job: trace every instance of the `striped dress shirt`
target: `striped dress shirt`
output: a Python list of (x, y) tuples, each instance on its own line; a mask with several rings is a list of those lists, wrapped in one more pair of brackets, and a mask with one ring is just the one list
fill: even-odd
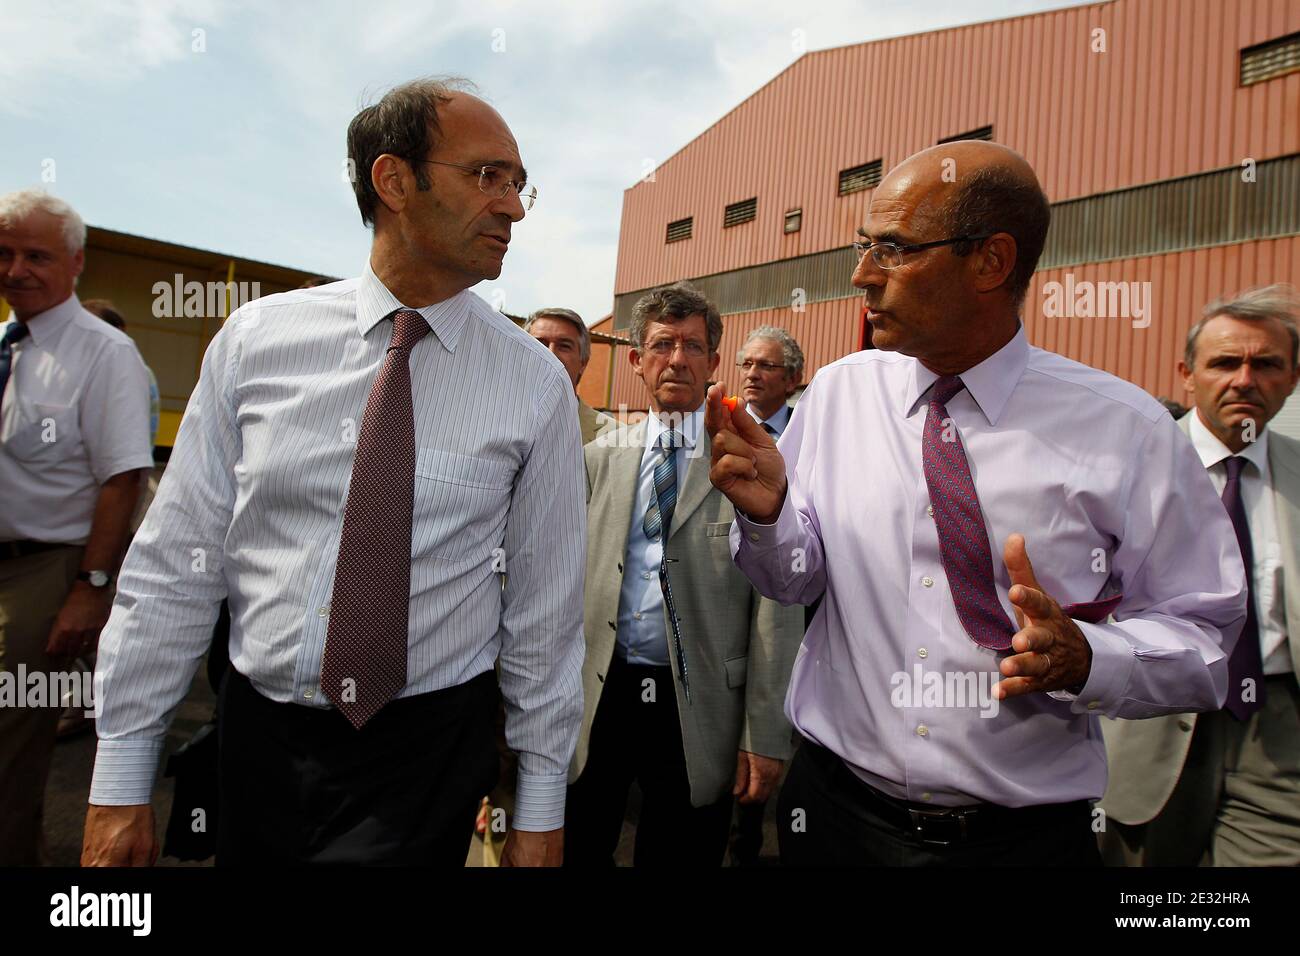
[[(343, 515), (364, 407), (390, 341), (390, 315), (402, 305), (367, 266), (362, 278), (257, 299), (232, 314), (208, 350), (158, 494), (126, 558), (112, 614), (102, 636), (96, 677), (99, 744), (90, 802), (106, 806), (148, 803), (168, 723), (208, 646), (222, 598), (230, 598), (232, 663), (266, 698), (329, 709), (319, 683)], [(515, 828), (543, 831), (562, 826), (566, 775), (582, 714), (581, 672), (585, 517), (584, 475), (573, 389), (559, 362), (544, 347), (467, 290), (419, 311), (433, 329), (410, 354), (416, 447), (407, 683), (399, 698), (460, 685), (499, 663), (508, 743), (520, 756)]]

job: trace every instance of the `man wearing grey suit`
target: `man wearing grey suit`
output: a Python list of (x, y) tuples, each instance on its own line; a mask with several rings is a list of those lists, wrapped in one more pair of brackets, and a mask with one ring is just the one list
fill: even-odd
[(1102, 802), (1107, 824), (1100, 843), (1107, 863), (1137, 865), (1300, 865), (1300, 696), (1296, 681), (1300, 660), (1300, 443), (1266, 428), (1300, 379), (1299, 303), (1291, 291), (1277, 285), (1210, 305), (1189, 333), (1180, 369), (1194, 409), (1178, 422), (1191, 439), (1233, 522), (1247, 569), (1250, 598), (1246, 625), (1229, 661), (1229, 695), (1223, 710), (1200, 714), (1178, 714), (1139, 721), (1104, 721), (1110, 769), (1109, 785)]
[(566, 814), (566, 866), (611, 865), (632, 782), (643, 792), (633, 861), (639, 866), (718, 866), (726, 849), (733, 794), (746, 804), (767, 800), (792, 749), (792, 730), (782, 711), (784, 695), (802, 632), (802, 611), (761, 598), (730, 560), (728, 533), (735, 509), (709, 482), (711, 453), (702, 415), (706, 388), (718, 365), (722, 323), (716, 309), (685, 283), (645, 295), (636, 305), (631, 325), (631, 365), (650, 390), (651, 413), (646, 421), (599, 438), (585, 448), (588, 495), (588, 539), (585, 610), (584, 717), (572, 766)]

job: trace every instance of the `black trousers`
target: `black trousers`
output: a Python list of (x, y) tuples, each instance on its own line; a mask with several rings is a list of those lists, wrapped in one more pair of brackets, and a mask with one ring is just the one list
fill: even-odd
[[(569, 788), (566, 802), (565, 865), (575, 867), (612, 866), (632, 783), (637, 782), (644, 797), (636, 831), (634, 865), (640, 867), (720, 867), (728, 839), (732, 802), (731, 796), (700, 808), (692, 805), (671, 668), (629, 664), (616, 658), (611, 663), (592, 728), (587, 762), (578, 781)], [(646, 681), (653, 681), (653, 700), (647, 700)]]
[(338, 712), (270, 701), (257, 692), (247, 678), (231, 667), (223, 683), (220, 706), (221, 821), (216, 860), (218, 865), (281, 865), (326, 864), (463, 866), (469, 849), (478, 801), (493, 787), (498, 770), (493, 728), (498, 692), (494, 674), (489, 671), (453, 688), (390, 701), (359, 731)]
[(1034, 807), (1026, 814), (1011, 810), (1008, 825), (969, 840), (941, 846), (922, 842), (890, 816), (876, 812), (878, 793), (857, 777), (835, 753), (803, 739), (791, 763), (778, 801), (778, 831), (782, 866), (1101, 866), (1096, 834), (1091, 830), (1091, 809), (1087, 801), (1059, 805), (1047, 811)]

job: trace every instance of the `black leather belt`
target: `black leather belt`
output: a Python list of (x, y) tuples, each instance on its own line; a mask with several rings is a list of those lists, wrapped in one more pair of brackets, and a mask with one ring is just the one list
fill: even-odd
[(71, 546), (63, 543), (53, 543), (28, 540), (18, 540), (12, 541), (0, 542), (0, 559), (12, 559), (21, 558), (46, 551)]
[(915, 804), (892, 797), (869, 785), (850, 770), (838, 755), (805, 739), (800, 745), (825, 772), (838, 776), (844, 786), (860, 794), (870, 811), (920, 843), (938, 846), (947, 846), (1038, 826), (1074, 822), (1085, 827), (1089, 825), (1091, 805), (1087, 800), (1012, 808), (987, 803), (949, 808)]

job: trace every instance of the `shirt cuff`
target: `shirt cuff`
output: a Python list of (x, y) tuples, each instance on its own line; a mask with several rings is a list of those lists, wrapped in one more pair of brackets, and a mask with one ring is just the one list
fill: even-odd
[(156, 739), (99, 740), (89, 799), (90, 804), (106, 806), (146, 805), (150, 803), (159, 761), (165, 744), (165, 738)]
[(1107, 631), (1103, 625), (1092, 624), (1076, 620), (1076, 624), (1092, 649), (1092, 660), (1089, 675), (1080, 693), (1075, 695), (1065, 691), (1050, 692), (1050, 697), (1073, 703), (1072, 712), (1094, 715), (1115, 716), (1123, 702), (1123, 693), (1128, 686), (1135, 663), (1133, 648), (1128, 641)]
[(542, 832), (562, 828), (564, 824), (565, 803), (567, 783), (567, 774), (529, 774), (518, 772), (515, 811), (512, 826), (516, 830)]
[(115, 476), (128, 472), (148, 469), (152, 470), (154, 466), (152, 452), (140, 453), (92, 463), (92, 471), (98, 485), (102, 485)]
[(756, 522), (737, 509), (735, 513), (735, 524), (740, 536), (738, 542), (749, 548), (757, 550), (768, 550), (776, 546), (785, 527), (793, 517), (788, 491), (775, 521), (769, 524)]

